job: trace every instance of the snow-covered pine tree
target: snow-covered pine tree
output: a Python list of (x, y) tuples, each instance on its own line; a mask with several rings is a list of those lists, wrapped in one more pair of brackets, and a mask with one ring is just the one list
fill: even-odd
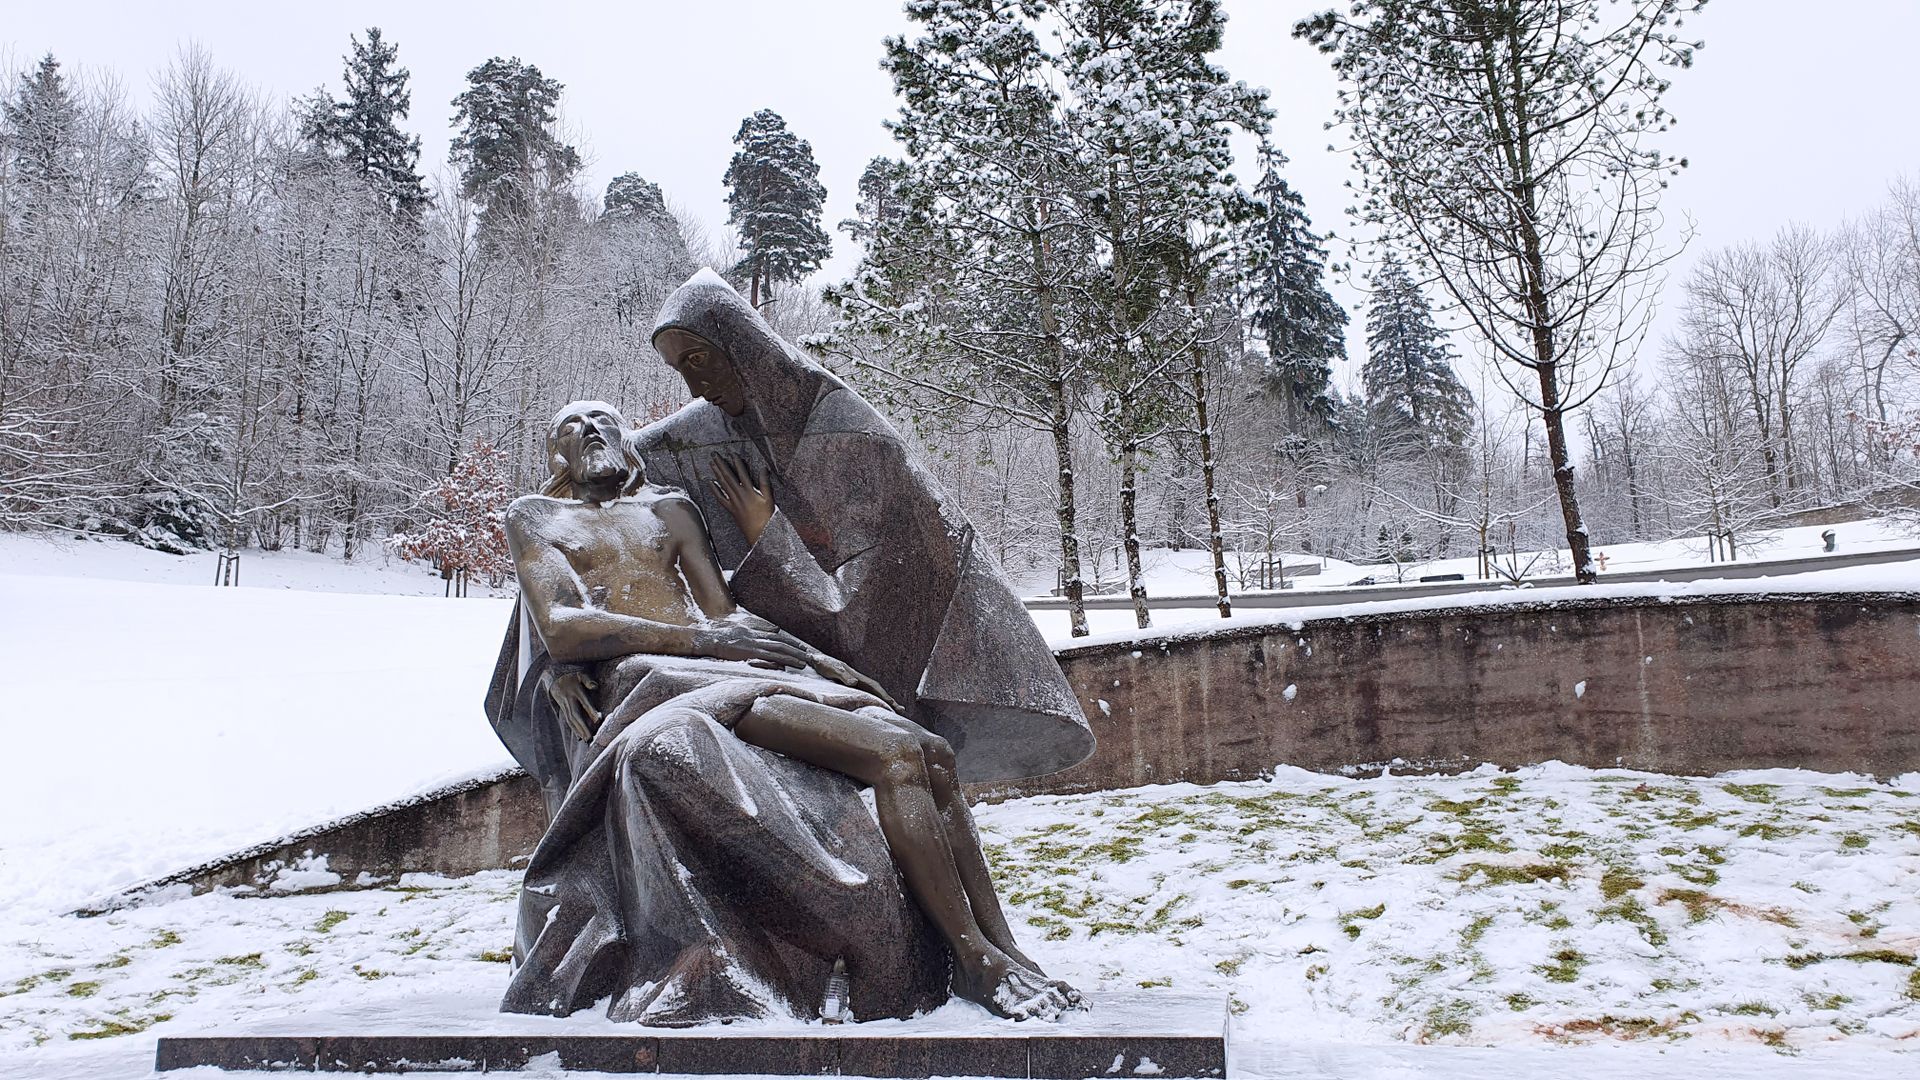
[(538, 66), (495, 56), (467, 73), (468, 88), (453, 100), (458, 131), (450, 147), (450, 160), (459, 168), (463, 195), (480, 205), (482, 230), (499, 227), (496, 223), (526, 216), (545, 193), (564, 190), (583, 165), (578, 151), (559, 137), (555, 115), (564, 86), (559, 81), (544, 77)]
[(629, 171), (610, 180), (604, 196), (599, 223), (607, 238), (607, 252), (616, 270), (613, 281), (617, 319), (624, 325), (650, 324), (667, 295), (687, 279), (696, 268), (679, 223), (667, 205), (660, 187)]
[(1261, 146), (1262, 175), (1254, 190), (1255, 211), (1246, 228), (1246, 271), (1252, 323), (1267, 344), (1266, 381), (1272, 393), (1283, 403), (1290, 436), (1302, 436), (1310, 424), (1324, 425), (1331, 415), (1330, 387), (1333, 363), (1346, 359), (1344, 330), (1349, 314), (1330, 296), (1325, 283), (1327, 255), (1322, 238), (1314, 233), (1301, 196), (1290, 188), (1281, 171), (1289, 159), (1275, 147)]
[(1434, 321), (1428, 301), (1401, 261), (1389, 256), (1374, 276), (1367, 320), (1368, 356), (1361, 373), (1368, 403), (1380, 418), (1399, 425), (1413, 453), (1456, 452), (1464, 443), (1472, 427), (1473, 398), (1452, 369), (1452, 350)]
[(748, 274), (750, 301), (758, 307), (776, 283), (796, 283), (818, 268), (831, 252), (831, 242), (820, 223), (826, 192), (819, 179), (810, 144), (790, 131), (781, 115), (764, 108), (746, 118), (732, 141), (741, 148), (733, 156), (723, 179), (728, 190), (729, 224), (736, 227), (744, 256), (735, 271)]
[(364, 44), (357, 36), (350, 38), (351, 54), (344, 58), (343, 79), (345, 98), (339, 101), (324, 95), (312, 104), (302, 123), (302, 135), (338, 156), (389, 200), (396, 213), (416, 219), (429, 200), (418, 167), (420, 137), (404, 133), (398, 125), (410, 114), (409, 69), (395, 67), (398, 46), (384, 39), (379, 27), (369, 27)]
[[(1217, 0), (1057, 0), (1052, 9), (1064, 28), (1058, 65), (1068, 101), (1067, 117), (1086, 180), (1074, 203), (1079, 225), (1093, 237), (1098, 265), (1091, 332), (1098, 340), (1096, 422), (1119, 466), (1122, 535), (1137, 625), (1149, 626), (1136, 519), (1137, 482), (1145, 450), (1175, 426), (1180, 405), (1205, 408), (1204, 376), (1190, 395), (1184, 380), (1205, 370), (1199, 360), (1208, 334), (1199, 301), (1208, 288), (1218, 251), (1229, 239), (1229, 219), (1244, 199), (1233, 178), (1230, 138), (1237, 132), (1265, 133), (1270, 115), (1263, 92), (1233, 79), (1210, 59), (1222, 46), (1225, 18)], [(1225, 615), (1226, 570), (1216, 527), (1212, 531), (1216, 586)]]
[(1086, 382), (1088, 351), (1074, 336), (1092, 260), (1086, 236), (1066, 210), (1079, 181), (1078, 164), (1049, 76), (1051, 59), (1041, 47), (1032, 20), (1039, 12), (1031, 0), (908, 0), (905, 9), (919, 36), (888, 38), (883, 66), (892, 78), (901, 110), (890, 126), (905, 155), (892, 189), (906, 212), (863, 216), (866, 254), (853, 280), (829, 293), (845, 319), (832, 344), (904, 406), (923, 429), (1022, 427), (1047, 437), (1052, 445), (1060, 585), (1075, 637), (1089, 633), (1084, 610), (1074, 423)]

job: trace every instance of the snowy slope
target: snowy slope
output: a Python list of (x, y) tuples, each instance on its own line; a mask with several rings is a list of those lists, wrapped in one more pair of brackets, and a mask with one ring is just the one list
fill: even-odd
[[(1920, 992), (1920, 775), (1892, 783), (1780, 770), (1703, 780), (1548, 765), (1505, 774), (1346, 780), (1289, 770), (1266, 782), (1036, 798), (980, 808), (979, 825), (1026, 947), (1052, 972), (1093, 991), (1222, 994), (1231, 1002), (1231, 1074), (1299, 1078), (1640, 1077), (1912, 1077), (1919, 1058)], [(0, 918), (0, 1076), (103, 1078), (148, 1075), (154, 1036), (303, 1021), (311, 1012), (352, 1012), (363, 1031), (486, 1030), (506, 976), (515, 876), (495, 871), (455, 881), (415, 876), (396, 889), (257, 900), (212, 895), (124, 910), (96, 919)], [(935, 1018), (944, 1025), (997, 1023), (959, 1003)], [(554, 1023), (592, 1028), (595, 1015)]]

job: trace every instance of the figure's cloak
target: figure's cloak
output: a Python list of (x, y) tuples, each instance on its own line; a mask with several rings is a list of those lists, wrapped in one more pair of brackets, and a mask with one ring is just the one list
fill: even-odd
[[(734, 418), (707, 401), (695, 401), (637, 433), (634, 444), (653, 483), (680, 487), (699, 505), (740, 605), (859, 669), (887, 689), (907, 715), (954, 745), (960, 778), (969, 781), (1012, 779), (1059, 771), (1087, 759), (1095, 744), (1083, 713), (1045, 640), (959, 509), (945, 498), (934, 478), (913, 462), (899, 434), (850, 388), (781, 339), (741, 295), (711, 270), (704, 270), (668, 298), (654, 330), (681, 329), (717, 345), (733, 363), (745, 388), (746, 411)], [(770, 478), (777, 513), (750, 550), (710, 483), (714, 456), (739, 454)]]

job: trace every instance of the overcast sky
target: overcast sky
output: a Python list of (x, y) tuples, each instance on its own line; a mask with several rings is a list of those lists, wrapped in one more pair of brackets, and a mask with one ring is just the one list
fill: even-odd
[[(741, 118), (759, 108), (775, 109), (813, 146), (826, 187), (828, 227), (851, 214), (856, 179), (869, 158), (893, 150), (882, 122), (895, 111), (889, 81), (878, 68), (881, 38), (907, 30), (898, 0), (638, 0), (606, 4), (335, 0), (316, 4), (172, 0), (129, 2), (10, 0), (0, 26), (0, 62), (15, 68), (50, 50), (70, 68), (116, 75), (144, 103), (154, 75), (186, 41), (199, 41), (216, 60), (279, 101), (323, 85), (337, 92), (349, 34), (380, 25), (413, 75), (412, 126), (423, 138), (423, 172), (444, 170), (451, 106), (468, 70), (494, 55), (517, 56), (566, 84), (565, 119), (586, 157), (592, 189), (630, 169), (660, 184), (674, 203), (718, 229), (726, 221), (722, 179)], [(1896, 174), (1920, 175), (1920, 124), (1911, 50), (1920, 37), (1920, 0), (1716, 0), (1691, 28), (1708, 43), (1693, 70), (1679, 73), (1668, 102), (1681, 121), (1666, 146), (1692, 161), (1664, 203), (1674, 244), (1689, 220), (1696, 231), (1687, 258), (1711, 247), (1766, 237), (1791, 219), (1826, 229), (1876, 204)], [(1291, 177), (1319, 228), (1345, 232), (1347, 160), (1326, 150), (1335, 83), (1323, 57), (1289, 36), (1294, 19), (1328, 5), (1304, 0), (1225, 0), (1230, 22), (1221, 61), (1235, 76), (1272, 91), (1275, 142), (1293, 158)], [(855, 254), (838, 233), (829, 275), (843, 275)], [(1358, 333), (1343, 382), (1354, 382), (1362, 352)], [(1352, 306), (1360, 294), (1340, 286), (1339, 297)]]

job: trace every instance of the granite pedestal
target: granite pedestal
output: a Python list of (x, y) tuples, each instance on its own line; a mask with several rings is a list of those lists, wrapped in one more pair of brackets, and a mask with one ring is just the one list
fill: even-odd
[(470, 1012), (409, 1011), (404, 1026), (389, 1018), (374, 1031), (351, 1033), (366, 1017), (314, 1013), (264, 1022), (230, 1033), (160, 1038), (155, 1069), (162, 1071), (208, 1066), (233, 1070), (364, 1073), (509, 1072), (535, 1067), (631, 1074), (741, 1074), (906, 1077), (956, 1076), (1053, 1078), (1118, 1077), (1224, 1077), (1226, 1001), (1216, 994), (1148, 993), (1091, 996), (1091, 1007), (1056, 1023), (998, 1021), (970, 1008), (950, 1006), (921, 1019), (849, 1025), (734, 1025), (682, 1030), (614, 1027), (589, 1013), (563, 1020), (497, 1014), (482, 1022)]

